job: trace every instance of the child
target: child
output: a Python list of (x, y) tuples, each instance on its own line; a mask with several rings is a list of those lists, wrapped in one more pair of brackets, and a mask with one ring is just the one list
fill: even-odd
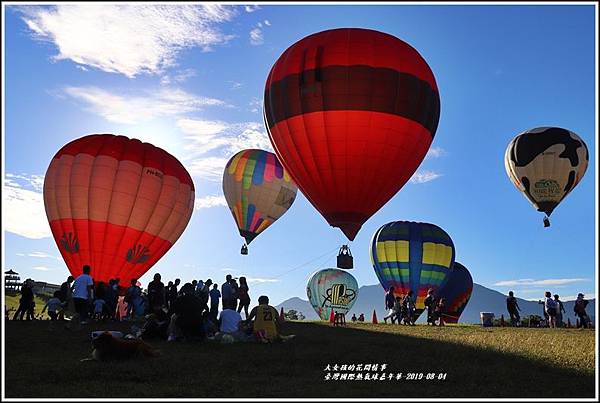
[(60, 297), (60, 291), (55, 291), (52, 298), (49, 299), (43, 308), (41, 313), (43, 314), (46, 309), (48, 309), (48, 315), (52, 321), (56, 321), (58, 317), (59, 313), (61, 313), (66, 303), (61, 302)]
[(106, 303), (104, 299), (100, 298), (94, 300), (94, 318), (96, 321), (103, 320), (105, 319), (104, 314), (107, 310)]

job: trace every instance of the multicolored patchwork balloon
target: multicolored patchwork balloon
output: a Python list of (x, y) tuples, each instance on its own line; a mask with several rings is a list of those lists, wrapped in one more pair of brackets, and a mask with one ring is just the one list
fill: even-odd
[(46, 212), (55, 241), (72, 275), (77, 276), (82, 273), (82, 265), (90, 265), (94, 280), (105, 282), (112, 278), (120, 278), (122, 286), (128, 286), (132, 278), (139, 278), (171, 248), (186, 228), (193, 211), (195, 190), (193, 182), (188, 172), (174, 156), (159, 148), (139, 140), (110, 134), (93, 134), (75, 140), (62, 147), (53, 158), (45, 175), (43, 195)]
[(294, 201), (297, 193), (297, 187), (279, 162), (275, 154), (267, 151), (256, 149), (241, 150), (231, 158), (226, 165), (223, 177), (223, 190), (225, 197), (239, 230), (240, 235), (250, 244), (254, 238), (260, 234), (287, 211)]
[(457, 323), (471, 296), (473, 288), (473, 280), (471, 275), (464, 265), (458, 262), (454, 262), (446, 283), (443, 287), (438, 290), (435, 298), (445, 298), (445, 312), (443, 320), (447, 323)]
[(424, 158), (436, 133), (440, 112), (440, 98), (435, 78), (430, 68), (418, 51), (397, 37), (373, 30), (354, 28), (339, 28), (312, 34), (300, 40), (285, 50), (273, 66), (266, 81), (264, 100), (264, 119), (275, 152), (302, 192), (330, 225), (341, 229), (348, 239), (353, 240), (363, 224), (403, 187), (414, 173)]
[(309, 301), (319, 316), (323, 320), (329, 320), (331, 313), (336, 312), (346, 314), (353, 306), (358, 296), (358, 284), (355, 278), (346, 271), (333, 268), (328, 268), (316, 272), (312, 275), (307, 284), (307, 294)]
[(427, 223), (402, 221), (386, 223), (376, 231), (372, 239), (370, 251), (371, 259), (376, 274), (386, 293), (392, 285), (396, 296), (405, 296), (411, 289), (416, 300), (415, 321), (425, 308), (424, 301), (430, 288), (436, 291), (446, 283), (455, 257), (455, 253), (453, 241), (445, 231), (436, 225)]
[(537, 210), (546, 214), (544, 220), (545, 226), (549, 226), (549, 217), (558, 205), (574, 188), (581, 180), (587, 169), (589, 158), (589, 153), (585, 142), (576, 134), (566, 129), (555, 127), (541, 127), (528, 130), (520, 134), (510, 142), (505, 153), (505, 167), (510, 180), (524, 195)]

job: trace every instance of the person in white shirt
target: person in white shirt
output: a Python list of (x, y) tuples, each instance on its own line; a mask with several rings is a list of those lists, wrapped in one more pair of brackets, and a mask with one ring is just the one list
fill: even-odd
[(235, 341), (247, 341), (248, 338), (244, 331), (241, 329), (241, 325), (243, 324), (241, 315), (236, 310), (230, 309), (225, 309), (219, 313), (220, 331), (215, 336), (215, 340), (220, 341), (224, 335), (228, 334), (232, 336)]
[(87, 323), (87, 322), (90, 305), (92, 299), (93, 279), (90, 275), (91, 269), (89, 265), (83, 265), (83, 274), (82, 274), (76, 278), (73, 284), (73, 298), (75, 309), (79, 316), (82, 325)]

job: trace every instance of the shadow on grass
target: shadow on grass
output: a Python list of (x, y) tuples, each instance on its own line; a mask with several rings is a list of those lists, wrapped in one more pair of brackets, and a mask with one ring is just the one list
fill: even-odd
[[(518, 356), (441, 341), (349, 328), (336, 328), (310, 323), (285, 323), (284, 334), (297, 334), (296, 338), (287, 343), (268, 345), (250, 344), (172, 343), (156, 340), (149, 341), (163, 352), (161, 357), (137, 361), (105, 363), (78, 361), (91, 353), (90, 332), (97, 329), (128, 330), (130, 324), (91, 325), (79, 331), (68, 331), (59, 326), (51, 330), (46, 322), (11, 322), (6, 324), (5, 338), (5, 397), (20, 398), (128, 397), (195, 398), (259, 397), (338, 397), (404, 398), (415, 397), (524, 397), (571, 398), (594, 397), (594, 375), (568, 370)], [(388, 364), (383, 373), (423, 373), (423, 380), (380, 380), (342, 381), (324, 380), (326, 365), (371, 364)], [(447, 373), (445, 380), (426, 380), (426, 373)]]

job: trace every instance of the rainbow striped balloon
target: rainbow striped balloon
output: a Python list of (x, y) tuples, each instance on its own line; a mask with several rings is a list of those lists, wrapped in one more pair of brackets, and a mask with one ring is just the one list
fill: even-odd
[(444, 319), (445, 323), (457, 323), (471, 296), (473, 285), (473, 280), (471, 275), (465, 266), (458, 262), (454, 262), (453, 267), (449, 274), (447, 283), (438, 291), (437, 298), (445, 298), (446, 301)]
[(394, 294), (398, 296), (405, 296), (412, 289), (415, 300), (415, 321), (424, 309), (424, 300), (430, 288), (436, 291), (446, 283), (455, 258), (455, 252), (453, 242), (449, 235), (442, 229), (434, 224), (403, 221), (398, 221), (385, 224), (376, 231), (373, 237), (370, 250), (372, 263), (376, 274), (381, 284), (386, 291), (394, 285)]
[(241, 236), (245, 238), (247, 245), (289, 209), (295, 199), (297, 192), (297, 187), (279, 162), (275, 154), (267, 151), (256, 149), (241, 150), (231, 158), (226, 165), (223, 177), (223, 191), (229, 207), (233, 215)]

